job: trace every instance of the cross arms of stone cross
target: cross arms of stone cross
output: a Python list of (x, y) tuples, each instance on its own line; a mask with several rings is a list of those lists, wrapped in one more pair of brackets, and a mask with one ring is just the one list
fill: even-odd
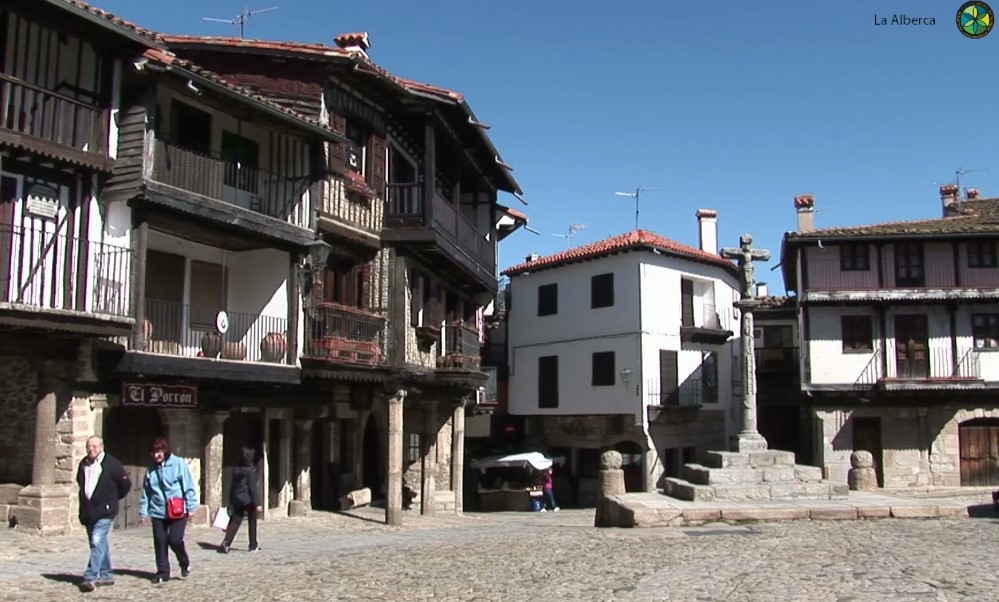
[(721, 249), (720, 254), (724, 258), (736, 260), (742, 274), (743, 284), (742, 297), (747, 298), (752, 297), (752, 287), (754, 282), (752, 261), (768, 261), (771, 256), (769, 250), (752, 248), (753, 237), (748, 234), (743, 234), (740, 238), (740, 248), (725, 248)]

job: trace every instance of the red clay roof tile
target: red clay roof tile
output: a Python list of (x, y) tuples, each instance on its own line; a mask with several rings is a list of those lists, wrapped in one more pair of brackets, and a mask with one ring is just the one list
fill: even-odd
[(161, 42), (157, 33), (120, 18), (109, 12), (79, 0), (62, 0), (67, 4), (74, 6), (106, 20), (113, 24), (128, 30), (141, 36), (145, 37), (154, 42)]
[(510, 276), (541, 269), (548, 269), (582, 260), (596, 258), (620, 251), (639, 248), (657, 249), (670, 254), (700, 262), (722, 266), (733, 272), (737, 269), (733, 263), (717, 255), (673, 241), (655, 233), (640, 229), (537, 259), (519, 264), (506, 269), (501, 274)]

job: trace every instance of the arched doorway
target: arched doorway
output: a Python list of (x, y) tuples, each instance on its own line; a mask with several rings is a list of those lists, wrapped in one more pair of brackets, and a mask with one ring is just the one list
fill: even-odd
[(244, 445), (255, 449), (255, 463), (258, 473), (259, 481), (258, 485), (261, 495), (264, 491), (263, 468), (264, 448), (264, 427), (262, 419), (259, 414), (243, 413), (232, 413), (225, 421), (223, 427), (223, 473), (222, 504), (228, 504), (233, 468), (242, 464), (242, 456), (241, 449)]
[(376, 417), (373, 413), (368, 418), (364, 431), (363, 439), (362, 476), (362, 485), (371, 489), (372, 499), (380, 499), (383, 494), (382, 487), (385, 477), (385, 465)]
[(128, 495), (120, 502), (119, 511), (113, 527), (117, 528), (131, 528), (139, 525), (138, 507), (140, 494), (147, 467), (150, 461), (149, 449), (155, 439), (164, 434), (158, 411), (152, 408), (124, 407), (119, 406), (108, 409), (104, 419), (103, 430), (106, 451), (121, 461), (132, 483), (132, 487)]
[(994, 486), (999, 484), (999, 419), (993, 418), (980, 418), (967, 421), (959, 425), (960, 468), (961, 486)]
[(622, 441), (615, 445), (613, 449), (621, 454), (622, 458), (622, 470), (624, 474), (625, 488), (627, 492), (639, 492), (644, 491), (644, 452), (639, 444), (632, 441)]

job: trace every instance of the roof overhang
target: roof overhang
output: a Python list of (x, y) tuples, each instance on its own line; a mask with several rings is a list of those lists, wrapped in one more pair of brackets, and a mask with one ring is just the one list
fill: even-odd
[(149, 48), (162, 49), (164, 46), (150, 38), (121, 26), (108, 19), (87, 10), (81, 6), (62, 0), (35, 0), (41, 3), (70, 13), (93, 25)]

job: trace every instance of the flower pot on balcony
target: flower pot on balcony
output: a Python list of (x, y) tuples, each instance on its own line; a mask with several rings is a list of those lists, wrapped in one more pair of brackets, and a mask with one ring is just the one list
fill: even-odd
[(285, 357), (287, 349), (286, 341), (282, 333), (272, 332), (266, 335), (262, 340), (260, 344), (261, 357), (264, 362), (281, 362)]
[(221, 337), (219, 334), (212, 332), (208, 332), (202, 337), (201, 344), (201, 349), (205, 357), (212, 358), (216, 358), (220, 354), (222, 346), (221, 343)]
[(223, 345), (221, 355), (222, 359), (231, 360), (246, 360), (247, 351), (246, 346), (240, 342), (228, 342)]

